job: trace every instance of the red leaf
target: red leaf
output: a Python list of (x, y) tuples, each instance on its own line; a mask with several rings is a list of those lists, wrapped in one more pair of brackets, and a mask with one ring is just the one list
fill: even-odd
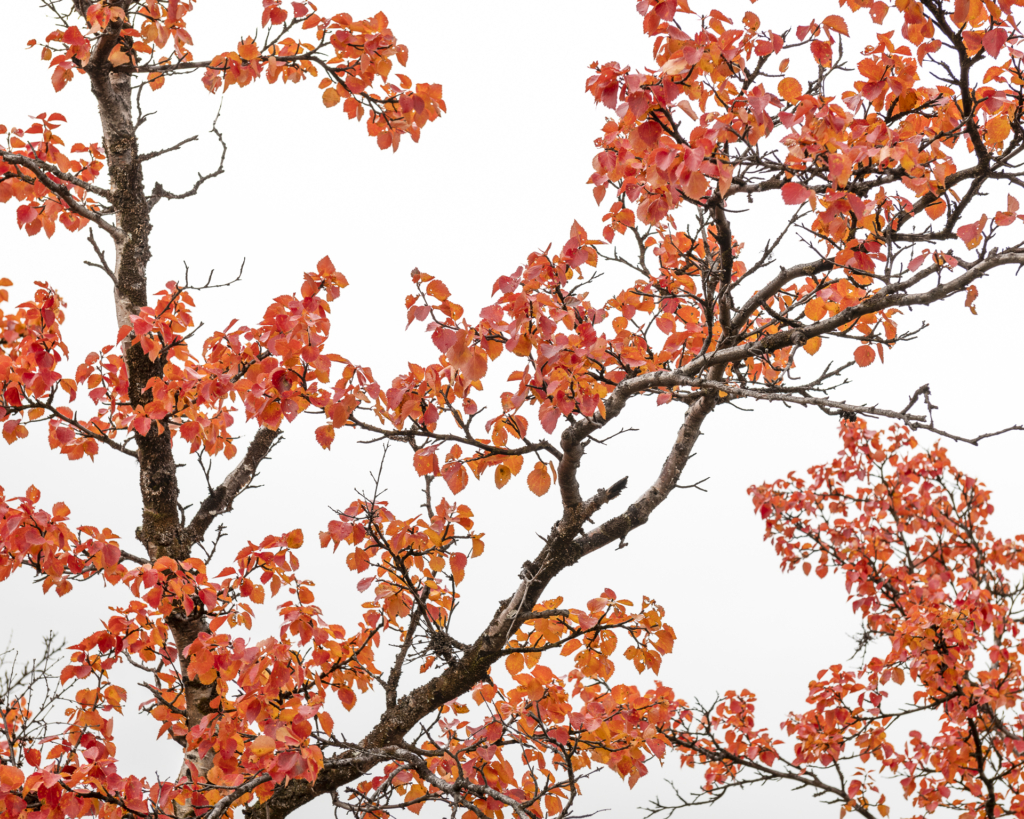
[(859, 347), (858, 347), (854, 354), (855, 362), (861, 367), (867, 367), (875, 360), (875, 351), (868, 345), (864, 345)]
[(996, 58), (1007, 40), (1007, 29), (1001, 28), (995, 28), (989, 31), (983, 36), (982, 41), (985, 50), (991, 57)]
[(443, 477), (451, 491), (455, 494), (459, 493), (468, 485), (468, 472), (464, 465), (457, 462), (453, 462), (444, 465), (441, 471)]
[(637, 133), (640, 139), (647, 145), (652, 147), (657, 144), (659, 137), (662, 132), (661, 128), (654, 120), (648, 120), (639, 126)]
[(979, 223), (968, 224), (957, 229), (957, 234), (965, 243), (968, 249), (972, 249), (981, 243), (981, 228)]
[(799, 205), (811, 198), (812, 192), (797, 182), (790, 182), (783, 185), (782, 189), (782, 195), (785, 203), (789, 205)]
[(23, 227), (36, 219), (37, 214), (34, 207), (26, 204), (17, 208), (16, 214), (18, 227)]
[(824, 67), (831, 67), (832, 61), (832, 48), (830, 42), (817, 40), (811, 44), (811, 51), (817, 63)]

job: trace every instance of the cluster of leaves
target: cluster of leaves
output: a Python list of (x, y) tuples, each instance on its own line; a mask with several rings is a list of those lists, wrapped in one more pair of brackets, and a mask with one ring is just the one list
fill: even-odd
[(943, 807), (969, 818), (1019, 814), (1024, 806), (1024, 762), (1020, 611), (1024, 538), (996, 539), (987, 526), (993, 507), (986, 487), (954, 467), (941, 445), (923, 450), (905, 426), (873, 432), (861, 421), (842, 423), (843, 449), (834, 461), (812, 468), (806, 478), (793, 475), (749, 490), (785, 571), (840, 575), (863, 625), (856, 666), (831, 665), (809, 683), (806, 710), (792, 713), (782, 725), (783, 738), (759, 725), (755, 718), (756, 697), (750, 691), (730, 692), (719, 702), (678, 723), (669, 736), (688, 764), (704, 763), (708, 799), (742, 783), (784, 778), (811, 788), (841, 804), (841, 812), (877, 818), (888, 816), (884, 780), (898, 779), (904, 797), (923, 817)]
[[(370, 374), (323, 350), (329, 331), (328, 306), (347, 283), (325, 256), (314, 273), (306, 274), (300, 296), (281, 296), (268, 309), (257, 328), (232, 325), (204, 341), (201, 361), (192, 354), (187, 343), (195, 324), (190, 309), (195, 305), (187, 287), (171, 282), (158, 294), (155, 306), (144, 308), (119, 330), (118, 343), (88, 354), (72, 373), (62, 374), (60, 365), (69, 355), (62, 336), (63, 304), (54, 290), (45, 284), (13, 313), (0, 313), (3, 331), (0, 359), (0, 416), (8, 444), (29, 434), (26, 424), (48, 419), (51, 445), (73, 460), (96, 454), (100, 442), (129, 453), (124, 434), (147, 435), (154, 424), (189, 443), (191, 450), (234, 457), (236, 450), (229, 429), (233, 422), (231, 401), (240, 400), (248, 417), (273, 430), (314, 404), (327, 415), (330, 423), (317, 430), (317, 437), (326, 447), (358, 401), (377, 394)], [(161, 374), (146, 384), (146, 401), (131, 403), (128, 370), (120, 350), (123, 345), (138, 345), (150, 361), (161, 364)], [(90, 418), (55, 402), (62, 398), (72, 403), (83, 385), (97, 410)], [(323, 389), (333, 363), (345, 365), (345, 375), (330, 389)], [(8, 291), (0, 288), (0, 302), (8, 298)]]
[[(48, 744), (45, 763), (39, 749), (29, 749), (25, 759), (37, 771), (25, 777), (19, 768), (5, 767), (6, 815), (19, 816), (32, 798), (44, 816), (66, 816), (86, 806), (104, 816), (169, 814), (174, 804), (213, 805), (256, 776), (255, 796), (267, 798), (277, 784), (294, 779), (314, 780), (324, 764), (323, 749), (348, 745), (334, 730), (333, 703), (351, 711), (360, 693), (379, 686), (393, 694), (397, 679), (384, 680), (373, 659), (384, 635), (394, 633), (408, 652), (417, 623), (423, 623), (422, 671), (438, 660), (451, 664), (455, 647), (446, 632), (469, 555), (452, 547), (466, 541), (471, 556), (484, 550), (466, 508), (441, 503), (433, 519), (396, 520), (383, 503), (356, 502), (320, 535), (324, 546), (349, 544), (348, 566), (366, 577), (357, 584), (359, 592), (374, 587), (374, 597), (354, 634), (324, 620), (309, 580), (298, 577), (301, 530), (248, 545), (214, 578), (199, 558), (177, 561), (167, 557), (126, 571), (113, 535), (82, 529), (89, 541), (70, 531), (62, 503), (50, 514), (36, 508), (40, 494), (32, 488), (27, 498), (1, 501), (5, 579), (19, 564), (47, 574), (46, 588), (103, 571), (107, 581), (124, 585), (132, 596), (96, 632), (72, 647), (71, 659), (59, 676), (62, 684), (79, 681), (65, 733)], [(658, 705), (621, 685), (610, 691), (596, 682), (611, 677), (616, 630), (632, 639), (625, 656), (639, 668), (658, 665), (675, 637), (650, 600), (636, 611), (608, 590), (582, 610), (559, 610), (559, 600), (546, 602), (509, 641), (509, 667), (517, 686), (503, 692), (491, 683), (479, 685), (473, 696), (493, 710), (484, 723), (442, 720), (429, 773), (444, 778), (451, 765), (464, 766), (495, 788), (492, 770), (502, 770), (501, 748), (529, 729), (532, 764), (575, 771), (592, 763), (571, 749), (584, 747), (597, 763), (614, 767), (624, 776), (639, 777), (650, 736), (630, 730)], [(153, 671), (152, 699), (143, 705), (167, 734), (212, 764), (202, 778), (192, 765), (192, 782), (152, 782), (116, 774), (110, 712), (121, 713), (127, 693), (111, 679), (124, 661)], [(210, 713), (190, 729), (186, 719), (190, 704), (167, 624), (199, 617), (208, 624), (187, 648), (186, 675), (206, 692)], [(558, 693), (560, 706), (545, 702), (540, 722), (532, 715), (539, 702), (557, 691), (551, 670), (537, 664), (542, 651), (554, 648), (573, 659), (575, 688)], [(231, 634), (231, 627), (252, 628), (253, 609), (282, 592), (289, 598), (278, 605), (279, 635), (253, 643)], [(386, 770), (387, 790), (416, 781), (401, 791), (409, 802), (420, 801), (428, 782), (415, 773), (401, 780)], [(567, 798), (575, 789), (555, 780), (531, 790), (551, 799)], [(497, 793), (519, 800), (525, 781), (504, 780)], [(382, 790), (380, 778), (364, 781), (361, 794)], [(453, 702), (440, 713), (465, 714), (468, 709)], [(623, 720), (614, 743), (607, 741), (616, 719)]]
[[(87, 5), (85, 32), (55, 6), (61, 25), (41, 41), (28, 42), (52, 68), (52, 85), (57, 92), (98, 64), (116, 74), (145, 77), (149, 89), (161, 88), (169, 75), (203, 69), (203, 85), (212, 93), (236, 85), (243, 87), (264, 76), (268, 82), (297, 82), (318, 77), (325, 107), (341, 105), (349, 119), (366, 120), (367, 131), (382, 149), (397, 149), (404, 134), (418, 142), (422, 128), (446, 111), (440, 84), (416, 83), (406, 75), (393, 71), (395, 61), (405, 67), (409, 49), (397, 41), (383, 12), (360, 22), (348, 14), (320, 15), (313, 3), (264, 2), (261, 39), (245, 36), (234, 49), (205, 60), (194, 58), (187, 20), (195, 4), (189, 0), (134, 0), (128, 3), (105, 0)], [(0, 126), (0, 136), (6, 136), (6, 148), (0, 156), (0, 202), (17, 199), (17, 224), (31, 236), (41, 231), (52, 237), (58, 223), (75, 232), (93, 222), (106, 230), (115, 229), (102, 217), (109, 212), (110, 190), (97, 183), (105, 168), (105, 155), (99, 144), (74, 143), (69, 151), (55, 131), (67, 120), (61, 113), (42, 114), (27, 128)]]

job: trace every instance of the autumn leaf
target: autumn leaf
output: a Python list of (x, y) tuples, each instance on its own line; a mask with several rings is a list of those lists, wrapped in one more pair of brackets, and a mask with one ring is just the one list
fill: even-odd
[(812, 196), (812, 192), (797, 182), (788, 182), (782, 186), (782, 194), (784, 202), (789, 205), (798, 205), (804, 203)]
[(816, 62), (823, 67), (827, 68), (831, 67), (833, 58), (832, 47), (828, 41), (815, 40), (811, 45), (811, 51)]
[(467, 562), (467, 555), (460, 553), (455, 553), (451, 555), (450, 562), (454, 583), (458, 584), (463, 581), (465, 574), (465, 569)]
[(804, 312), (808, 319), (816, 322), (821, 320), (827, 313), (824, 300), (818, 296), (809, 301), (805, 308)]
[(837, 32), (845, 36), (849, 36), (849, 31), (846, 23), (843, 18), (837, 15), (827, 15), (822, 21), (822, 25), (829, 29)]
[(527, 484), (530, 490), (537, 496), (543, 496), (549, 489), (552, 481), (546, 465), (538, 461), (527, 477)]
[(803, 90), (800, 81), (792, 77), (786, 77), (779, 82), (778, 87), (779, 94), (790, 104), (795, 104), (803, 93)]
[(961, 227), (957, 229), (957, 235), (964, 242), (968, 249), (972, 249), (976, 247), (981, 243), (982, 235), (981, 227), (979, 223), (973, 223)]
[(460, 493), (468, 484), (468, 472), (466, 468), (462, 463), (456, 462), (451, 462), (444, 465), (441, 469), (441, 474), (451, 491), (455, 494)]
[(6, 793), (22, 785), (25, 778), (21, 770), (15, 767), (4, 765), (0, 765), (0, 793)]
[(322, 95), (324, 106), (328, 108), (331, 108), (337, 105), (341, 100), (341, 96), (334, 86), (326, 88)]
[(855, 350), (854, 357), (857, 364), (861, 367), (867, 367), (875, 360), (875, 353), (870, 345), (862, 345)]

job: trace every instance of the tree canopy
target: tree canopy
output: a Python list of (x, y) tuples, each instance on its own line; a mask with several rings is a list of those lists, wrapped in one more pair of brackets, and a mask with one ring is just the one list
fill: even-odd
[[(604, 213), (598, 225), (578, 222), (512, 270), (493, 272), (492, 300), (475, 315), (463, 307), (455, 284), (414, 268), (405, 305), (408, 323), (426, 336), (406, 368), (381, 374), (368, 350), (333, 345), (331, 315), (349, 282), (326, 249), (315, 252), (261, 315), (209, 332), (198, 321), (211, 280), (154, 281), (151, 235), (164, 201), (190, 199), (227, 170), (228, 142), (214, 123), (220, 163), (175, 191), (145, 180), (146, 163), (189, 144), (142, 146), (145, 101), (168, 85), (192, 83), (193, 93), (233, 93), (258, 82), (315, 85), (322, 105), (359, 124), (381, 150), (409, 150), (447, 109), (441, 85), (405, 75), (409, 54), (382, 13), (362, 20), (307, 4), (264, 0), (257, 33), (220, 46), (193, 43), (194, 4), (186, 0), (46, 0), (57, 27), (31, 44), (48, 68), (55, 93), (88, 95), (99, 117), (95, 133), (55, 112), (1, 125), (0, 195), (27, 236), (81, 233), (96, 276), (109, 280), (116, 323), (102, 349), (76, 350), (64, 336), (65, 306), (55, 282), (0, 278), (0, 429), (9, 446), (44, 430), (56, 465), (111, 451), (139, 481), (136, 531), (113, 533), (100, 509), (74, 509), (5, 471), (0, 497), (0, 579), (31, 571), (42, 593), (112, 594), (109, 619), (85, 636), (69, 624), (70, 654), (51, 639), (38, 660), (0, 679), (0, 805), (9, 817), (284, 817), (322, 796), (338, 813), (377, 818), (439, 802), (457, 816), (578, 816), (581, 777), (608, 767), (632, 786), (657, 763), (701, 768), (707, 784), (697, 804), (753, 782), (789, 781), (866, 817), (888, 816), (891, 800), (879, 781), (895, 776), (914, 816), (947, 807), (963, 817), (1024, 814), (1018, 791), (1021, 739), (1018, 645), (1020, 540), (999, 540), (988, 531), (989, 493), (918, 435), (976, 443), (1001, 431), (972, 435), (942, 425), (925, 384), (901, 407), (843, 398), (837, 390), (922, 331), (909, 312), (955, 298), (972, 313), (985, 277), (1012, 275), (1024, 261), (1018, 198), (1024, 135), (1018, 0), (842, 0), (839, 12), (772, 30), (752, 10), (732, 16), (677, 0), (640, 1), (637, 20), (653, 51), (646, 67), (594, 62), (584, 92), (607, 111), (587, 181)], [(810, 684), (808, 712), (791, 714), (780, 735), (757, 725), (753, 693), (731, 691), (704, 707), (655, 678), (678, 638), (660, 600), (623, 600), (611, 589), (578, 601), (549, 593), (555, 579), (584, 572), (588, 556), (642, 537), (642, 526), (677, 502), (696, 443), (713, 413), (783, 403), (839, 420), (844, 450), (833, 463), (751, 490), (784, 568), (842, 576), (864, 627), (860, 662), (829, 667)], [(396, 499), (374, 486), (300, 528), (240, 543), (221, 527), (291, 425), (302, 420), (288, 444), (331, 449), (347, 435), (393, 447), (421, 489)], [(125, 684), (141, 670), (156, 737), (181, 746), (181, 771), (154, 779), (117, 754), (114, 717), (131, 702)], [(482, 624), (456, 619), (462, 584), (496, 527), (522, 526), (519, 574), (493, 578), (494, 614)], [(510, 512), (482, 522), (459, 496), (473, 480), (557, 495), (558, 515), (545, 521)], [(338, 574), (356, 572), (363, 615), (335, 624), (321, 605), (338, 587), (303, 570), (302, 556), (319, 547), (335, 554)], [(629, 422), (657, 432), (658, 447), (632, 451), (620, 436)], [(181, 482), (198, 470), (207, 488), (198, 504), (185, 506)], [(623, 477), (598, 487), (591, 469), (608, 459)], [(939, 732), (894, 733), (926, 712)], [(637, 463), (660, 464), (647, 486), (628, 479)], [(253, 636), (255, 618), (272, 618), (271, 636)], [(372, 727), (355, 736), (349, 715)], [(97, 287), (95, 310), (112, 299)]]

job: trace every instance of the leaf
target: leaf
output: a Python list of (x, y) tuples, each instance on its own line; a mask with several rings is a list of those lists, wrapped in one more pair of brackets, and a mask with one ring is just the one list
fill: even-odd
[(276, 747), (276, 743), (274, 739), (265, 735), (261, 735), (254, 740), (249, 746), (251, 752), (259, 758), (275, 751)]
[(451, 555), (450, 564), (453, 578), (456, 585), (463, 581), (465, 574), (465, 568), (468, 559), (466, 555), (461, 553), (455, 553)]
[(641, 141), (648, 146), (652, 147), (658, 143), (660, 136), (663, 132), (661, 127), (655, 120), (647, 120), (638, 127), (637, 133)]
[(329, 713), (322, 711), (316, 716), (321, 726), (325, 733), (329, 734), (333, 733), (334, 722), (333, 719)]
[(468, 484), (468, 471), (463, 464), (456, 462), (446, 463), (441, 469), (441, 473), (449, 488), (455, 494), (460, 493)]
[(505, 662), (506, 669), (510, 674), (514, 676), (522, 672), (524, 665), (524, 659), (522, 654), (514, 653), (508, 655)]
[(821, 320), (827, 313), (824, 300), (818, 296), (809, 301), (805, 308), (805, 315), (812, 321), (816, 322)]
[(779, 82), (778, 89), (779, 93), (785, 100), (791, 104), (795, 104), (803, 93), (803, 89), (801, 83), (796, 79), (792, 77), (786, 77)]
[(912, 260), (909, 265), (909, 270), (913, 272), (920, 268), (924, 261), (929, 257), (930, 253), (926, 250)]
[(873, 349), (870, 345), (864, 345), (857, 348), (854, 354), (855, 362), (861, 367), (867, 367), (875, 360), (875, 353)]
[(421, 477), (436, 474), (439, 470), (439, 465), (436, 453), (437, 444), (417, 451), (414, 455), (413, 463), (417, 473)]
[(512, 473), (509, 467), (504, 464), (500, 464), (495, 471), (495, 481), (496, 487), (500, 489), (506, 485), (510, 479)]
[(811, 43), (811, 51), (816, 62), (823, 67), (827, 68), (831, 67), (833, 57), (831, 44), (826, 41), (817, 40)]
[(821, 336), (816, 336), (804, 342), (803, 348), (809, 355), (815, 355), (821, 347)]
[(532, 492), (539, 497), (547, 493), (551, 484), (551, 478), (546, 466), (542, 463), (538, 462), (531, 471), (527, 479), (527, 485)]
[(335, 431), (332, 425), (325, 425), (317, 428), (315, 432), (315, 437), (320, 446), (324, 449), (330, 449), (335, 437)]
[(431, 296), (441, 302), (447, 301), (451, 295), (449, 290), (441, 280), (437, 279), (433, 279), (427, 286), (426, 291), (427, 295)]
[(727, 163), (717, 162), (718, 176), (718, 191), (720, 196), (724, 197), (731, 186), (733, 175), (733, 166)]
[(4, 765), (0, 765), (0, 793), (5, 793), (22, 785), (25, 779), (24, 775), (20, 769), (12, 766)]
[(486, 375), (488, 364), (487, 356), (483, 349), (477, 346), (470, 349), (468, 354), (460, 369), (464, 377), (469, 381), (473, 382), (478, 381)]
[(706, 193), (709, 187), (705, 176), (701, 173), (697, 171), (692, 171), (684, 182), (683, 190), (686, 196), (693, 200), (697, 201), (701, 200)]
[(982, 38), (982, 42), (985, 50), (991, 58), (997, 58), (1008, 38), (1007, 30), (1002, 27), (996, 27), (987, 32)]
[(962, 241), (964, 241), (968, 249), (972, 249), (976, 247), (980, 244), (982, 237), (981, 227), (979, 223), (974, 223), (957, 228), (957, 234)]
[(37, 218), (37, 213), (35, 208), (30, 205), (20, 205), (16, 211), (16, 216), (18, 227), (24, 227), (29, 224)]
[(798, 205), (804, 203), (812, 196), (812, 192), (797, 182), (788, 182), (781, 187), (782, 194), (784, 202), (789, 205)]
[(341, 96), (334, 86), (331, 86), (324, 91), (322, 97), (325, 108), (331, 108), (337, 105), (341, 100)]
[(967, 288), (966, 295), (965, 305), (975, 316), (977, 313), (974, 304), (978, 296), (978, 291), (977, 286), (972, 284)]
[(837, 15), (828, 15), (822, 21), (822, 25), (829, 29), (837, 32), (845, 36), (849, 36), (849, 30), (845, 21), (843, 18)]

